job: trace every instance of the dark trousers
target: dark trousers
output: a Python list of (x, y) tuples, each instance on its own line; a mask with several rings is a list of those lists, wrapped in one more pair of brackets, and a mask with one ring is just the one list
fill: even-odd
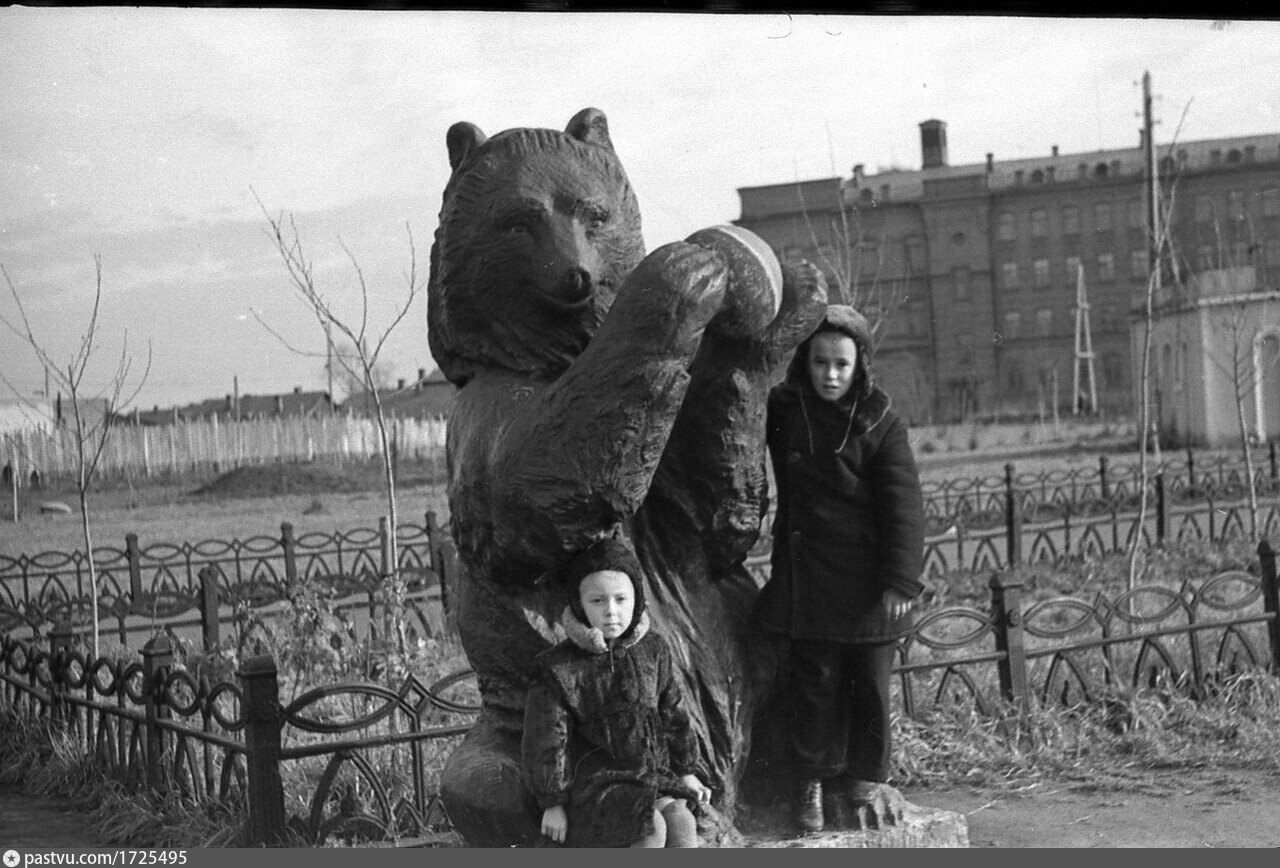
[(791, 742), (798, 776), (802, 779), (828, 778), (888, 782), (891, 756), (890, 731), (890, 678), (895, 643), (866, 644), (796, 641), (791, 646), (790, 668), (797, 713)]

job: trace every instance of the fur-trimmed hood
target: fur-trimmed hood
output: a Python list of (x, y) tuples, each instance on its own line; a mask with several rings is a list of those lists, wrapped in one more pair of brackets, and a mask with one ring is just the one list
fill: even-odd
[[(580, 649), (593, 654), (603, 654), (610, 650), (601, 630), (583, 622), (575, 613), (572, 606), (566, 606), (561, 615), (559, 623), (565, 631), (566, 637)], [(620, 650), (633, 646), (648, 633), (650, 622), (647, 612), (642, 611), (629, 630), (615, 641), (614, 650)]]
[(841, 408), (853, 414), (851, 429), (853, 435), (860, 435), (875, 428), (890, 409), (892, 399), (875, 383), (873, 362), (874, 342), (869, 323), (865, 317), (849, 305), (830, 304), (822, 321), (804, 342), (800, 344), (789, 363), (780, 391), (790, 398), (810, 402), (823, 400), (814, 389), (807, 368), (807, 362), (810, 344), (814, 336), (822, 332), (836, 331), (847, 335), (854, 340), (858, 350), (854, 380), (849, 392), (837, 403)]

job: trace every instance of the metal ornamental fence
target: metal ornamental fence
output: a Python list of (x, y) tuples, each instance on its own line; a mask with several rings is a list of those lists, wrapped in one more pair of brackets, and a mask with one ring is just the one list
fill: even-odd
[[(350, 615), (363, 633), (386, 619), (385, 578), (390, 572), (391, 553), (389, 520), (383, 517), (376, 528), (295, 535), (291, 523), (282, 523), (279, 536), (262, 535), (241, 539), (143, 545), (135, 532), (126, 535), (124, 548), (100, 547), (95, 549), (101, 629), (125, 647), (151, 635), (159, 624), (209, 637), (223, 625), (242, 622), (250, 615), (287, 602), (305, 580), (334, 600), (335, 610)], [(65, 620), (81, 635), (91, 628), (88, 563), (81, 551), (0, 556), (0, 633), (38, 635)], [(445, 574), (454, 561), (444, 553), (452, 543), (433, 512), (427, 512), (423, 524), (400, 523), (396, 535), (397, 562), (406, 581), (415, 627), (429, 635), (440, 630), (450, 582)]]
[[(3, 637), (0, 664), (0, 712), (54, 724), (72, 735), (84, 756), (133, 789), (176, 793), (191, 802), (228, 804), (246, 816), (245, 840), (251, 844), (279, 844), (291, 838), (320, 844), (335, 836), (423, 845), (449, 840), (449, 818), (439, 798), (438, 769), (479, 712), (473, 674), (463, 670), (427, 685), (412, 676), (395, 689), (372, 682), (318, 686), (283, 705), (275, 660), (265, 655), (243, 660), (232, 682), (212, 681), (177, 664), (171, 639), (160, 634), (130, 660), (86, 660), (69, 625), (61, 625), (41, 642)], [(956, 706), (988, 715), (1003, 705), (1070, 705), (1098, 700), (1111, 691), (1160, 686), (1202, 697), (1234, 675), (1256, 669), (1280, 674), (1280, 601), (1274, 552), (1265, 540), (1258, 547), (1258, 570), (1230, 570), (1197, 582), (1145, 585), (1111, 599), (1101, 594), (1090, 600), (1067, 596), (1026, 604), (1020, 584), (1005, 573), (992, 574), (990, 609), (956, 606), (925, 613), (900, 646), (894, 668), (896, 700), (907, 715)]]
[(243, 841), (249, 845), (303, 843), (319, 845), (331, 840), (383, 840), (418, 846), (452, 842), (450, 821), (439, 799), (438, 777), (445, 758), (471, 726), (479, 709), (469, 672), (446, 676), (429, 685), (410, 675), (395, 689), (372, 683), (338, 683), (312, 689), (287, 704), (280, 703), (280, 681), (273, 658), (264, 655), (244, 660), (232, 681), (211, 681), (180, 666), (167, 635), (149, 641), (137, 660), (86, 659), (69, 631), (55, 631), (47, 646), (3, 636), (0, 672), (0, 713), (48, 723), (69, 736), (80, 753), (104, 773), (134, 792), (176, 795), (189, 805), (220, 806), (246, 817)]
[[(380, 588), (390, 570), (386, 521), (377, 530), (298, 536), (285, 523), (279, 537), (143, 547), (131, 533), (123, 550), (104, 554), (102, 611), (109, 613), (123, 651), (94, 661), (83, 654), (88, 583), (83, 558), (74, 555), (0, 556), (0, 713), (46, 721), (71, 733), (84, 755), (130, 788), (173, 793), (199, 804), (228, 804), (247, 816), (246, 841), (259, 844), (351, 838), (432, 844), (449, 840), (449, 820), (439, 800), (437, 771), (479, 711), (474, 675), (466, 670), (427, 683), (412, 677), (395, 687), (369, 682), (294, 687), (303, 693), (283, 703), (277, 662), (247, 641), (304, 586), (320, 586), (363, 619), (371, 637), (387, 612)], [(1094, 701), (1112, 691), (1161, 685), (1202, 697), (1233, 675), (1254, 669), (1280, 673), (1280, 611), (1275, 554), (1266, 540), (1257, 546), (1257, 563), (1191, 582), (1146, 584), (1121, 594), (1027, 600), (1010, 567), (1123, 551), (1129, 540), (1219, 540), (1251, 535), (1249, 503), (1233, 491), (1230, 472), (1210, 486), (1199, 476), (1178, 495), (1163, 473), (1153, 477), (1151, 512), (1141, 524), (1118, 484), (1110, 479), (1105, 509), (1087, 498), (1046, 519), (1043, 493), (1033, 500), (1007, 465), (998, 524), (975, 529), (962, 519), (926, 542), (926, 572), (933, 577), (957, 570), (990, 572), (990, 607), (954, 606), (923, 612), (895, 660), (895, 699), (907, 716), (958, 706), (989, 715), (1005, 704), (1065, 704)], [(433, 513), (422, 524), (397, 527), (401, 566), (410, 576), (417, 610), (437, 612), (416, 622), (423, 632), (440, 628), (460, 572), (456, 552)], [(188, 629), (188, 648), (223, 649), (227, 625), (235, 626), (238, 668), (229, 681), (188, 667), (176, 635)], [(1280, 531), (1280, 497), (1259, 500), (1258, 535)], [(760, 582), (768, 577), (767, 535), (747, 563)], [(1044, 479), (1047, 492), (1066, 485)]]

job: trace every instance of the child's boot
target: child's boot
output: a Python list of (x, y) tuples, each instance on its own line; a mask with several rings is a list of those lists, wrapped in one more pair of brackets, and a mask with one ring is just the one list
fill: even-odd
[(801, 781), (797, 791), (793, 808), (793, 819), (797, 826), (804, 832), (821, 832), (824, 827), (823, 802), (823, 791), (821, 779), (806, 779)]

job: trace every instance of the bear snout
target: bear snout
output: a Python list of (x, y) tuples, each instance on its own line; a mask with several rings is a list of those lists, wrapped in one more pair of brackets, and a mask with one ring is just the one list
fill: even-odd
[(590, 272), (581, 266), (571, 266), (563, 271), (543, 293), (544, 297), (556, 307), (567, 308), (575, 308), (583, 306), (591, 300), (595, 282)]

